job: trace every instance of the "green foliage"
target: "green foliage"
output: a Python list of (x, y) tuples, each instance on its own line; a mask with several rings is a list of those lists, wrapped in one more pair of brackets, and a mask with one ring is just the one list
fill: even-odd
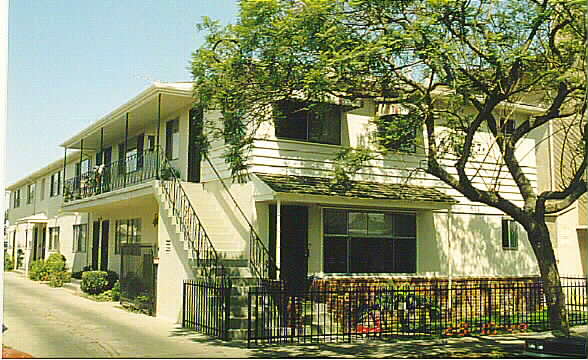
[(88, 265), (86, 267), (85, 265), (81, 271), (73, 272), (72, 273), (72, 278), (79, 279), (80, 279), (81, 281), (83, 272), (90, 271), (92, 270), (92, 267)]
[(120, 299), (121, 290), (120, 287), (120, 281), (117, 280), (111, 290), (112, 300), (113, 301), (119, 301)]
[(28, 275), (31, 280), (38, 281), (48, 281), (50, 272), (46, 265), (46, 264), (44, 260), (36, 260), (31, 263)]
[(62, 254), (58, 253), (52, 253), (45, 261), (45, 265), (48, 271), (51, 273), (64, 271), (66, 268), (65, 263), (66, 265), (66, 260), (64, 256)]
[(104, 271), (87, 271), (82, 274), (81, 290), (85, 293), (95, 295), (103, 292), (107, 290), (108, 286), (108, 273)]
[(63, 271), (57, 271), (59, 272), (54, 272), (50, 273), (49, 278), (49, 286), (54, 287), (62, 287), (64, 283), (67, 283), (71, 281), (71, 275), (69, 272)]
[(112, 289), (117, 282), (118, 282), (119, 278), (118, 274), (116, 272), (108, 270), (107, 273), (107, 280), (108, 282), (107, 289)]
[(163, 180), (170, 180), (174, 178), (174, 177), (179, 178), (180, 174), (178, 170), (172, 167), (167, 167), (161, 168), (160, 177)]
[(351, 148), (344, 148), (342, 151), (338, 152), (335, 158), (335, 173), (331, 183), (331, 186), (335, 189), (347, 190), (351, 187), (352, 181), (351, 176), (366, 165), (369, 160), (373, 159), (373, 154), (368, 149), (364, 148), (353, 149)]
[(14, 268), (14, 264), (12, 256), (11, 256), (6, 253), (4, 255), (4, 271), (12, 271)]

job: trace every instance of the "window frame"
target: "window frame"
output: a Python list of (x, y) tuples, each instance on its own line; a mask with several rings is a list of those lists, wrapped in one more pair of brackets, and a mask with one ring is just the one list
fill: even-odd
[[(515, 251), (519, 249), (519, 245), (521, 236), (521, 227), (519, 223), (512, 219), (508, 218), (503, 218), (501, 222), (501, 231), (502, 235), (501, 237), (502, 249), (508, 251)], [(514, 238), (512, 237), (514, 234)]]
[[(307, 109), (302, 102), (296, 101), (288, 100), (275, 104), (274, 127), (274, 134), (277, 139), (281, 139), (319, 144), (340, 146), (342, 143), (342, 119), (344, 112), (342, 108), (334, 104), (323, 104), (329, 108), (322, 113), (311, 109)], [(337, 129), (337, 139), (333, 141), (324, 138), (324, 134), (316, 134), (312, 134), (313, 128), (313, 122), (317, 122), (322, 125), (330, 122), (334, 122)], [(279, 122), (284, 121), (300, 121), (303, 119), (305, 127), (305, 131), (304, 137), (297, 137), (282, 133), (287, 126), (282, 127)], [(295, 113), (298, 112), (296, 120), (293, 119)], [(322, 116), (326, 117), (323, 119), (319, 118)]]
[(39, 200), (42, 201), (45, 199), (46, 183), (46, 179), (45, 177), (41, 179), (40, 185)]
[(172, 161), (174, 160), (178, 160), (180, 156), (180, 133), (179, 129), (180, 127), (179, 118), (175, 118), (166, 122), (166, 137), (165, 154), (168, 160)]
[[(48, 250), (51, 251), (59, 251), (60, 243), (60, 229), (59, 225), (54, 227), (48, 227), (48, 239), (49, 237), (48, 246)], [(54, 239), (54, 234), (58, 234), (56, 236), (55, 242)]]
[[(121, 246), (124, 244), (137, 244), (141, 243), (142, 235), (141, 236), (142, 227), (142, 223), (141, 218), (133, 218), (129, 219), (121, 219), (115, 220), (115, 246), (114, 253), (118, 256), (121, 252)], [(121, 230), (124, 225), (126, 227), (126, 231)], [(128, 229), (132, 229), (132, 233), (129, 233)]]
[(16, 189), (13, 194), (13, 208), (19, 208), (21, 204), (20, 200), (21, 200), (20, 194), (21, 190), (20, 188), (18, 189)]
[[(348, 209), (326, 207), (322, 209), (322, 260), (323, 264), (322, 269), (324, 273), (331, 274), (376, 274), (380, 273), (393, 274), (412, 274), (417, 273), (418, 261), (418, 243), (417, 214), (413, 212), (392, 211), (365, 209)], [(390, 241), (390, 243), (380, 243), (383, 245), (374, 244), (377, 246), (389, 246), (392, 250), (393, 263), (387, 265), (383, 262), (377, 266), (391, 266), (393, 270), (374, 272), (376, 271), (353, 271), (352, 267), (354, 262), (357, 264), (357, 259), (353, 260), (353, 247), (358, 245), (352, 243), (358, 241), (369, 241), (373, 242), (378, 240), (383, 241)], [(327, 267), (327, 241), (331, 241), (337, 238), (341, 239), (346, 242), (345, 247), (346, 257), (345, 261), (346, 271), (344, 272), (331, 271)], [(391, 216), (391, 226), (389, 234), (370, 234), (369, 227), (369, 222), (370, 215), (377, 215), (381, 214)], [(346, 228), (345, 233), (327, 233), (327, 213), (330, 211), (345, 212), (345, 224)], [(402, 264), (397, 263), (396, 255), (393, 250), (400, 245), (399, 241), (412, 241), (414, 255), (412, 263)], [(407, 215), (414, 218), (414, 235), (409, 236), (396, 233), (396, 223), (397, 216)], [(365, 233), (351, 233), (350, 213), (359, 214), (365, 214), (365, 220), (366, 229)], [(399, 272), (393, 268), (404, 267), (412, 267), (411, 272)]]
[[(87, 253), (88, 229), (88, 224), (74, 224), (73, 227), (73, 246), (72, 251), (75, 253)], [(81, 241), (80, 237), (83, 233), (83, 241)]]
[(61, 189), (61, 171), (56, 171), (58, 172), (53, 173), (50, 178), (51, 183), (50, 186), (50, 197), (55, 197), (60, 195)]
[(27, 204), (31, 204), (34, 202), (35, 196), (36, 187), (36, 183), (32, 183), (27, 185)]

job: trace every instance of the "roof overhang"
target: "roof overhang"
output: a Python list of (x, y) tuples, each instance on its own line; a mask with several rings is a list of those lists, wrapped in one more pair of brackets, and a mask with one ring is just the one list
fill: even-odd
[(454, 199), (435, 189), (411, 185), (397, 184), (388, 184), (359, 181), (352, 181), (350, 189), (334, 189), (329, 178), (289, 175), (285, 175), (254, 173), (254, 199), (258, 202), (269, 202), (278, 201), (304, 203), (318, 203), (328, 205), (345, 205), (424, 209), (446, 209), (457, 203)]
[(159, 105), (159, 95), (161, 95), (161, 120), (179, 109), (192, 103), (193, 95), (193, 86), (191, 82), (164, 83), (156, 82), (130, 100), (65, 141), (60, 146), (68, 148), (80, 149), (83, 142), (84, 149), (98, 149), (102, 140), (105, 145), (125, 131), (125, 122), (127, 114), (129, 115), (129, 134), (133, 134), (145, 128), (146, 124), (152, 122), (156, 124)]
[[(56, 160), (42, 168), (33, 172), (25, 177), (22, 178), (16, 182), (6, 187), (5, 190), (12, 191), (25, 185), (36, 181), (40, 177), (53, 172), (59, 170), (63, 168), (63, 164), (64, 158), (59, 158), (61, 159)], [(67, 163), (69, 163), (80, 159), (80, 152), (78, 151), (67, 154)]]

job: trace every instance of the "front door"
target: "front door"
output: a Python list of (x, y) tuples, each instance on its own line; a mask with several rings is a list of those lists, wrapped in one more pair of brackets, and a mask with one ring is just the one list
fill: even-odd
[[(287, 286), (290, 291), (303, 291), (306, 285), (308, 261), (308, 208), (304, 206), (296, 206), (286, 205), (281, 207), (280, 236), (280, 279), (286, 282)], [(277, 221), (277, 214), (276, 207), (272, 205), (270, 209), (270, 213), (273, 231), (275, 233), (275, 225)], [(270, 237), (270, 251), (275, 254), (275, 236)], [(272, 238), (274, 239), (274, 244), (271, 243)]]
[(100, 221), (94, 221), (93, 223), (93, 227), (92, 250), (92, 255), (91, 259), (92, 263), (92, 269), (94, 270), (98, 270), (99, 260), (100, 236)]
[(46, 226), (44, 225), (39, 225), (39, 233), (41, 241), (40, 258), (41, 259), (45, 259), (46, 253)]
[(101, 232), (100, 258), (100, 270), (107, 271), (108, 269), (108, 253), (109, 245), (108, 247), (109, 237), (109, 220), (102, 221)]
[(33, 252), (32, 259), (34, 261), (38, 259), (39, 247), (38, 242), (38, 230), (37, 226), (33, 226), (33, 236), (32, 234), (33, 244), (32, 248)]
[(189, 134), (188, 163), (188, 181), (193, 182), (200, 182), (201, 170), (201, 161), (200, 148), (197, 140), (202, 134), (203, 111), (200, 109), (193, 109), (190, 111)]

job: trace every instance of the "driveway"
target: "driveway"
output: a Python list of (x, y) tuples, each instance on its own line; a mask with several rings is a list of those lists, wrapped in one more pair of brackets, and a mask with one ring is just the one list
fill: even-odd
[[(64, 288), (54, 288), (26, 279), (20, 274), (4, 272), (4, 322), (8, 328), (3, 337), (3, 344), (38, 357), (49, 358), (110, 358), (114, 357), (135, 358), (240, 358), (252, 357), (265, 358), (285, 357), (390, 358), (511, 358), (527, 357), (522, 354), (525, 337), (551, 337), (550, 333), (485, 337), (436, 340), (369, 341), (365, 343), (273, 346), (247, 349), (245, 342), (224, 342), (211, 339), (167, 321), (140, 314), (131, 313), (119, 308), (117, 303), (99, 303), (77, 296)], [(586, 326), (574, 328), (575, 335), (586, 336)]]

